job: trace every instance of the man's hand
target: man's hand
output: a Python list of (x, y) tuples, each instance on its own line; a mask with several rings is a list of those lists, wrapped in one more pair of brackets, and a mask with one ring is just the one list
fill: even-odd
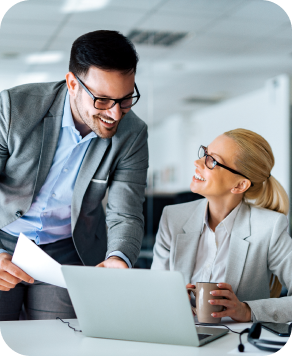
[(214, 296), (221, 296), (227, 299), (210, 299), (209, 302), (212, 305), (222, 305), (225, 307), (225, 311), (213, 313), (211, 315), (216, 318), (221, 318), (226, 316), (230, 317), (234, 320), (240, 322), (247, 322), (251, 321), (251, 310), (247, 303), (240, 302), (234, 293), (230, 284), (224, 283), (218, 283), (218, 287), (223, 290), (216, 290), (209, 292)]
[(16, 286), (16, 284), (21, 283), (19, 282), (23, 281), (30, 283), (34, 283), (34, 279), (18, 267), (11, 262), (12, 258), (11, 254), (6, 253), (2, 252), (4, 253), (0, 253), (0, 290), (3, 291), (8, 291)]
[(128, 268), (128, 266), (126, 262), (122, 259), (119, 257), (115, 256), (111, 256), (111, 257), (97, 265), (96, 267), (114, 268)]

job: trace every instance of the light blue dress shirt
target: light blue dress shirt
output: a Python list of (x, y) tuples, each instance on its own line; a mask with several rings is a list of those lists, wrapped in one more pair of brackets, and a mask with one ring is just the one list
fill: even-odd
[[(56, 152), (49, 172), (44, 184), (37, 195), (34, 199), (28, 212), (20, 218), (1, 229), (11, 235), (18, 236), (20, 232), (24, 233), (28, 238), (34, 241), (37, 245), (51, 243), (60, 240), (68, 238), (72, 236), (71, 227), (71, 204), (73, 192), (78, 173), (84, 157), (90, 143), (92, 139), (97, 139), (97, 136), (93, 131), (83, 138), (75, 127), (70, 106), (69, 93), (67, 92), (64, 105), (62, 124), (60, 131)], [(108, 257), (115, 255), (120, 257), (131, 267), (129, 259), (120, 251), (114, 251)], [(0, 253), (7, 251), (0, 249)]]

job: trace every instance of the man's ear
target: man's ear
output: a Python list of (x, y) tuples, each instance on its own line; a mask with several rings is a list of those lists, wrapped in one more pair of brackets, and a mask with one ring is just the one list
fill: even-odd
[(251, 182), (247, 179), (241, 179), (233, 189), (232, 187), (231, 193), (236, 194), (242, 194), (248, 190), (251, 185)]
[(72, 72), (68, 72), (65, 77), (68, 89), (70, 95), (74, 97), (77, 95), (78, 89), (78, 83), (76, 78)]

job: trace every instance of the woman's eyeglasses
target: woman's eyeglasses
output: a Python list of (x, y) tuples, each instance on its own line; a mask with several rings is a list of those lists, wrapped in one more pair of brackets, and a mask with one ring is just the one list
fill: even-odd
[[(211, 155), (208, 155), (206, 147), (201, 145), (199, 149), (198, 154), (199, 159), (205, 157), (205, 166), (211, 170), (217, 165), (235, 174), (241, 175), (242, 176), (249, 180), (251, 180), (250, 179), (241, 173), (220, 163), (214, 159)], [(251, 186), (253, 186), (253, 184), (251, 181)]]

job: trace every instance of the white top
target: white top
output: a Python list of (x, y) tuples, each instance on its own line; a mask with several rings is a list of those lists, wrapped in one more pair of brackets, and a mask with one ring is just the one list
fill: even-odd
[(204, 219), (202, 233), (200, 237), (197, 253), (195, 266), (191, 282), (192, 284), (196, 284), (196, 282), (215, 282), (217, 283), (225, 281), (225, 272), (232, 228), (237, 214), (242, 203), (240, 202), (220, 224), (215, 229), (214, 233), (209, 226), (208, 219), (208, 205), (207, 203)]

